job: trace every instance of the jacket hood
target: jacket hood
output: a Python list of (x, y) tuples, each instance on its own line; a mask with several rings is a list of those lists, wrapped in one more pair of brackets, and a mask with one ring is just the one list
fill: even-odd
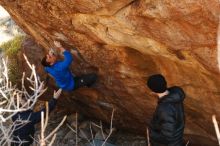
[(175, 87), (168, 88), (169, 94), (165, 96), (160, 99), (159, 98), (159, 103), (163, 103), (168, 102), (174, 103), (183, 102), (185, 98), (185, 94), (184, 92), (180, 87), (174, 86)]

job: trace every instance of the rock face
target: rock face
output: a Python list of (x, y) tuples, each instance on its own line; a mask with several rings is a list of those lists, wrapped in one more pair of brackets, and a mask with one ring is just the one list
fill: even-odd
[[(0, 4), (7, 10), (16, 22), (25, 32), (29, 34), (41, 45), (45, 48), (42, 53), (52, 46), (52, 42), (56, 39), (62, 42), (65, 47), (70, 49), (76, 47), (80, 53), (81, 59), (76, 61), (72, 66), (73, 71), (77, 74), (81, 74), (87, 72), (97, 72), (99, 76), (97, 84), (91, 89), (81, 89), (73, 93), (65, 93), (69, 95), (60, 102), (68, 108), (74, 107), (85, 114), (108, 122), (111, 114), (112, 107), (116, 108), (114, 122), (118, 127), (125, 128), (132, 131), (144, 133), (146, 124), (150, 120), (156, 104), (156, 99), (150, 95), (150, 93), (145, 84), (147, 76), (156, 73), (161, 73), (166, 76), (169, 86), (176, 85), (180, 86), (185, 90), (187, 97), (185, 101), (186, 119), (186, 128), (185, 133), (189, 135), (197, 135), (216, 140), (213, 125), (212, 127), (211, 115), (216, 114), (220, 122), (220, 80), (218, 58), (217, 41), (218, 18), (220, 11), (219, 0), (184, 0), (180, 1), (172, 0), (114, 0), (92, 0), (34, 0), (30, 1), (26, 0), (0, 0)], [(36, 52), (30, 49), (29, 52), (34, 56), (34, 60), (38, 63), (41, 56), (36, 54)]]

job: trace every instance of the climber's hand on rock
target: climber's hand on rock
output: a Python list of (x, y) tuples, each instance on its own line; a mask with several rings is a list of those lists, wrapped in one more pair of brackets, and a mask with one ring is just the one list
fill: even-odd
[(55, 47), (60, 48), (62, 47), (61, 43), (57, 41), (54, 41), (54, 43)]
[(60, 42), (56, 41), (54, 41), (54, 44), (56, 48), (58, 48), (61, 53), (63, 53), (65, 50), (61, 44)]
[(54, 91), (54, 96), (53, 97), (54, 99), (58, 99), (61, 94), (62, 90), (62, 89), (57, 90), (59, 91)]
[(76, 49), (72, 49), (71, 52), (74, 56), (78, 56), (78, 51)]

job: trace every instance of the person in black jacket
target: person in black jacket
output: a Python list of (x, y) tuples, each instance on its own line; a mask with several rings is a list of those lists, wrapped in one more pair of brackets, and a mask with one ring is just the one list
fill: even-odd
[[(34, 135), (35, 131), (35, 124), (39, 123), (41, 120), (41, 112), (47, 113), (46, 112), (46, 108), (44, 108), (37, 112), (34, 112), (30, 109), (26, 110), (28, 111), (19, 112), (15, 115), (12, 117), (12, 121), (17, 123), (18, 125), (14, 127), (15, 129), (13, 132), (12, 137), (13, 135), (13, 144), (12, 142), (11, 146), (30, 146), (33, 142)], [(60, 89), (56, 92), (54, 92), (54, 96), (49, 102), (49, 112), (50, 112), (55, 108), (57, 101), (57, 100), (60, 95), (62, 90)], [(18, 124), (21, 120), (21, 122), (28, 121), (27, 123), (23, 124)], [(25, 143), (20, 144), (19, 142), (21, 141)]]
[(176, 86), (169, 88), (167, 88), (167, 83), (164, 77), (160, 74), (155, 74), (157, 75), (153, 75), (148, 78), (147, 85), (156, 96), (159, 97), (158, 104), (156, 108), (155, 112), (151, 121), (150, 127), (149, 132), (150, 130), (150, 138), (151, 146), (183, 146), (184, 144), (183, 136), (184, 132), (185, 121), (184, 108), (183, 103), (185, 96), (184, 92), (181, 88)]

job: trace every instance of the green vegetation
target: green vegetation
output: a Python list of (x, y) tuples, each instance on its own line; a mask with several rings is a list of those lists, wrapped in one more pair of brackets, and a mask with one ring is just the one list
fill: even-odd
[(21, 47), (22, 42), (24, 38), (24, 36), (19, 36), (21, 35), (17, 36), (13, 39), (7, 42), (2, 44), (0, 47), (2, 50), (3, 51), (5, 52), (6, 56), (10, 57), (10, 58), (17, 54), (19, 50)]
[(22, 73), (19, 67), (19, 62), (21, 54), (19, 51), (20, 51), (22, 45), (23, 39), (24, 41), (24, 36), (18, 35), (20, 36), (17, 36), (13, 39), (1, 45), (0, 44), (1, 52), (2, 50), (5, 55), (3, 56), (7, 56), (9, 60), (9, 68), (10, 72), (9, 73), (9, 77), (12, 83), (15, 84), (19, 81), (22, 75)]

